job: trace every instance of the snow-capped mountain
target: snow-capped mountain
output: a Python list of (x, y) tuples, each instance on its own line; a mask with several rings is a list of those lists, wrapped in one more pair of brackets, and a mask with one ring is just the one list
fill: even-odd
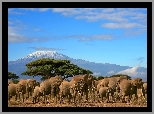
[[(122, 66), (114, 64), (105, 63), (99, 63), (91, 62), (80, 59), (74, 59), (62, 54), (58, 53), (55, 51), (37, 51), (27, 55), (27, 56), (17, 60), (13, 61), (9, 61), (8, 64), (8, 71), (11, 72), (15, 73), (22, 78), (30, 78), (27, 76), (21, 76), (21, 73), (27, 70), (25, 65), (30, 62), (41, 58), (52, 58), (57, 60), (60, 59), (66, 59), (71, 61), (71, 63), (75, 64), (82, 68), (91, 70), (94, 74), (92, 75), (105, 76), (110, 76), (117, 73), (121, 71), (125, 71), (126, 69), (130, 69), (131, 71), (131, 67), (127, 66)], [(139, 67), (136, 71), (137, 73), (140, 72), (145, 75), (140, 76), (142, 75), (137, 76), (136, 74), (136, 77), (140, 77), (144, 80), (146, 81), (147, 80), (147, 76), (146, 75), (147, 69), (143, 67)], [(37, 79), (39, 80), (40, 78), (38, 77)]]

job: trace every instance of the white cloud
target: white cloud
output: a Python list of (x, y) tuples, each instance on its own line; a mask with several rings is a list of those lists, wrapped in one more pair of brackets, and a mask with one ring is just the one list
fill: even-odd
[[(146, 8), (53, 8), (52, 11), (56, 13), (60, 13), (65, 16), (69, 16), (74, 18), (77, 19), (83, 19), (89, 22), (100, 21), (100, 22), (104, 22), (104, 21), (106, 22), (102, 24), (102, 27), (112, 29), (120, 29), (129, 30), (133, 28), (138, 29), (146, 29), (147, 19)], [(146, 31), (141, 31), (144, 33), (146, 33)], [(86, 41), (88, 40), (86, 39), (82, 39)], [(135, 35), (139, 35), (141, 34), (137, 34)]]
[(53, 48), (41, 47), (29, 47), (35, 49), (37, 51), (53, 51), (60, 50), (64, 50), (66, 49), (57, 48)]
[(20, 34), (19, 29), (21, 29), (17, 27), (13, 27), (9, 26), (8, 29), (8, 43), (14, 43), (29, 42), (33, 42), (40, 41), (40, 42), (48, 40), (49, 39), (43, 38), (39, 39), (39, 38), (32, 37), (28, 37), (22, 34)]
[(14, 11), (15, 8), (9, 8), (8, 10), (8, 14), (16, 14), (14, 15), (25, 14), (18, 11)]
[(76, 35), (64, 36), (67, 38), (76, 38), (80, 40), (77, 40), (82, 42), (85, 41), (89, 41), (102, 40), (113, 40), (113, 38), (111, 34), (100, 34), (98, 35)]
[(115, 11), (114, 8), (103, 8), (103, 12), (107, 13), (108, 12), (114, 12)]
[(96, 76), (100, 75), (102, 73), (98, 72), (94, 72), (93, 75)]
[(108, 74), (114, 74), (116, 72), (112, 71), (109, 71)]
[(106, 23), (101, 25), (103, 26), (101, 27), (110, 28), (122, 28), (127, 29), (130, 28), (128, 29), (132, 28), (139, 27), (143, 26), (137, 23)]
[(42, 12), (48, 11), (50, 8), (39, 8), (39, 11)]
[(143, 76), (146, 77), (147, 73), (145, 72), (137, 72), (137, 70), (139, 67), (140, 66), (136, 66), (131, 68), (118, 72), (117, 74), (123, 74), (128, 75), (132, 77), (139, 77)]
[(26, 10), (29, 11), (27, 10), (31, 11), (35, 11), (44, 12), (50, 10), (52, 8), (18, 8), (22, 10)]

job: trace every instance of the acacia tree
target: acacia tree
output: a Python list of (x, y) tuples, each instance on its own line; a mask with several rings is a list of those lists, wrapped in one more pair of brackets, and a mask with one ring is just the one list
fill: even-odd
[(64, 76), (64, 78), (72, 77), (73, 75), (86, 74), (91, 74), (93, 73), (89, 70), (83, 69), (77, 66), (78, 65), (71, 64), (69, 60), (56, 60), (48, 58), (42, 58), (44, 59), (39, 59), (31, 62), (27, 64), (26, 63), (27, 69), (27, 71), (22, 73), (22, 75), (35, 76), (42, 76), (41, 80), (44, 80), (57, 75)]
[(18, 83), (19, 82), (18, 78), (20, 77), (15, 74), (11, 72), (8, 72), (8, 78), (10, 81), (11, 79), (13, 83)]
[(8, 72), (8, 79), (14, 80), (19, 78), (20, 77), (15, 74), (11, 72)]
[(127, 78), (127, 79), (131, 80), (131, 77), (127, 75), (121, 74), (115, 74), (117, 75), (113, 75), (109, 77), (115, 77), (126, 76)]

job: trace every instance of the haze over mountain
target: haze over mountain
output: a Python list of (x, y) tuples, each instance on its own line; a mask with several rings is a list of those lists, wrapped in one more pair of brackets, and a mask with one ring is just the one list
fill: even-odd
[[(79, 59), (74, 59), (62, 54), (58, 53), (55, 51), (37, 51), (30, 54), (26, 57), (24, 57), (20, 59), (13, 61), (9, 61), (8, 64), (8, 71), (11, 72), (16, 73), (19, 77), (20, 75), (20, 79), (23, 78), (31, 78), (28, 76), (21, 76), (21, 73), (27, 70), (25, 65), (30, 62), (41, 58), (52, 58), (57, 60), (60, 59), (66, 59), (71, 61), (71, 63), (75, 64), (82, 68), (87, 69), (92, 71), (94, 76), (110, 76), (114, 74), (120, 73), (121, 74), (126, 74), (132, 77), (133, 78), (139, 77), (143, 79), (143, 81), (147, 81), (147, 68), (137, 66), (133, 67), (126, 66), (122, 66), (114, 64), (104, 63), (100, 63), (90, 62), (85, 60)], [(35, 77), (39, 82), (40, 78), (41, 77)]]

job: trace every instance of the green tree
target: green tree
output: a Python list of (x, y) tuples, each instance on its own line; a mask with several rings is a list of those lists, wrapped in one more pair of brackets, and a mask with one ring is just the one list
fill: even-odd
[(104, 77), (102, 76), (98, 76), (97, 79), (98, 80), (104, 79)]
[(39, 59), (31, 62), (27, 64), (26, 63), (27, 69), (27, 71), (22, 73), (22, 75), (35, 76), (42, 76), (41, 80), (45, 80), (51, 77), (53, 77), (57, 75), (64, 76), (64, 78), (66, 78), (71, 77), (75, 75), (86, 74), (91, 74), (93, 73), (89, 70), (83, 69), (77, 66), (78, 65), (71, 64), (69, 60), (56, 60), (48, 58), (42, 58), (44, 59)]
[(92, 77), (94, 78), (92, 79), (97, 80), (97, 77), (95, 76)]
[(127, 75), (121, 74), (115, 74), (117, 75), (113, 75), (109, 77), (115, 77), (126, 76), (127, 78), (127, 79), (131, 80), (131, 77)]
[(16, 84), (20, 81), (19, 80), (15, 80), (17, 79), (11, 81), (15, 84)]
[(15, 74), (11, 72), (8, 72), (8, 79), (14, 80), (19, 78), (20, 77)]
[(17, 84), (19, 82), (18, 78), (20, 77), (15, 74), (11, 72), (8, 72), (8, 78), (10, 81), (11, 79), (13, 83)]

